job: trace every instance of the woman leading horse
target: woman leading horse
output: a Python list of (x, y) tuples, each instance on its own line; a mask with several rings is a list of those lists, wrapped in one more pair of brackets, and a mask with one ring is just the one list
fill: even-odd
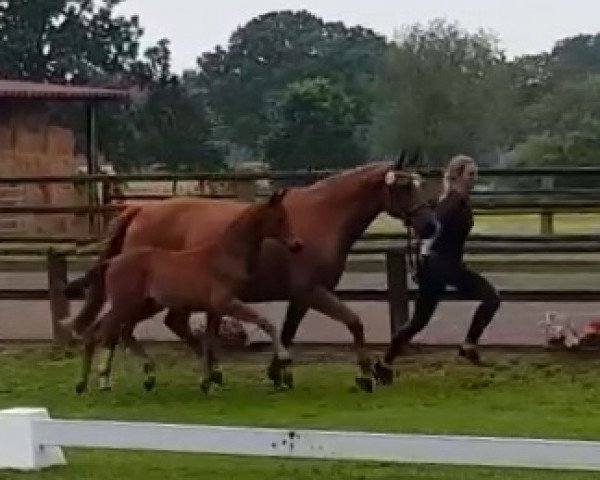
[(465, 242), (473, 226), (474, 220), (469, 198), (469, 192), (473, 185), (477, 175), (477, 167), (473, 158), (461, 154), (451, 160), (444, 174), (444, 191), (436, 209), (436, 214), (440, 227), (436, 235), (424, 243), (417, 269), (417, 277), (419, 288), (413, 315), (410, 322), (396, 333), (382, 363), (378, 361), (375, 367), (377, 379), (386, 385), (393, 381), (392, 363), (412, 338), (428, 324), (435, 309), (445, 291), (447, 284), (453, 286), (463, 297), (480, 301), (479, 305), (475, 312), (464, 343), (459, 347), (459, 355), (474, 363), (479, 363), (480, 359), (476, 346), (484, 330), (488, 326), (500, 305), (500, 299), (495, 289), (484, 277), (468, 268), (463, 261), (463, 253)]

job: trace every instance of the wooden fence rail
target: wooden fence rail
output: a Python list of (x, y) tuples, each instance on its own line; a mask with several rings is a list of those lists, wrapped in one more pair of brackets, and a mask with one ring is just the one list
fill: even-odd
[[(108, 218), (124, 206), (119, 203), (134, 200), (157, 200), (176, 195), (178, 182), (227, 181), (236, 185), (230, 193), (214, 192), (207, 196), (218, 198), (237, 198), (249, 200), (260, 194), (253, 183), (258, 180), (266, 180), (296, 184), (306, 184), (338, 172), (338, 169), (317, 171), (239, 172), (201, 172), (170, 174), (137, 174), (115, 175), (98, 174), (92, 175), (0, 177), (0, 185), (12, 185), (65, 183), (83, 187), (89, 190), (89, 200), (87, 205), (0, 205), (0, 214), (14, 215), (25, 214), (65, 214), (88, 215), (91, 233), (97, 233)], [(600, 212), (600, 190), (593, 188), (552, 188), (556, 178), (569, 179), (600, 177), (600, 167), (586, 167), (569, 169), (554, 167), (550, 168), (507, 168), (481, 169), (480, 176), (485, 180), (492, 178), (515, 178), (521, 181), (539, 180), (540, 188), (523, 187), (512, 190), (497, 186), (489, 191), (474, 191), (473, 203), (477, 215), (537, 214), (540, 218), (540, 232), (549, 234), (554, 232), (554, 214), (559, 213)], [(116, 187), (128, 182), (172, 182), (171, 194), (122, 194)], [(440, 179), (441, 169), (419, 169), (420, 173), (427, 177)]]
[[(335, 292), (345, 301), (378, 302), (383, 301), (388, 303), (390, 323), (390, 330), (392, 334), (408, 320), (409, 304), (416, 296), (416, 290), (409, 287), (405, 247), (401, 246), (390, 247), (367, 246), (354, 248), (352, 253), (356, 255), (384, 255), (386, 260), (387, 288), (377, 289), (339, 289)], [(66, 255), (50, 251), (47, 258), (48, 282), (48, 289), (8, 289), (0, 290), (0, 300), (49, 300), (52, 317), (53, 338), (58, 344), (68, 341), (59, 325), (59, 321), (70, 314), (69, 300), (81, 300), (81, 297), (66, 298), (62, 290), (67, 281), (68, 266)], [(469, 242), (467, 253), (501, 253), (505, 255), (527, 253), (535, 254), (554, 253), (579, 253), (583, 252), (600, 253), (600, 240), (587, 241), (554, 242), (495, 242)], [(505, 289), (499, 292), (503, 300), (509, 302), (565, 302), (600, 301), (600, 286), (592, 286), (588, 289)], [(469, 300), (460, 296), (454, 291), (449, 290), (444, 297), (444, 301), (454, 301)]]
[[(512, 191), (504, 190), (475, 193), (473, 201), (476, 214), (495, 215), (536, 213), (540, 215), (542, 235), (531, 236), (521, 235), (474, 235), (467, 248), (467, 253), (511, 255), (515, 254), (580, 253), (600, 253), (600, 238), (593, 235), (553, 235), (553, 217), (556, 212), (600, 212), (600, 191), (595, 189), (567, 188), (557, 189), (545, 188), (553, 182), (543, 181), (540, 190), (525, 189)], [(172, 181), (174, 193), (178, 181), (223, 180), (240, 183), (234, 195), (256, 195), (256, 190), (246, 188), (252, 181), (266, 179), (279, 181), (308, 182), (330, 175), (333, 171), (316, 172), (263, 172), (127, 175), (108, 176), (104, 175), (76, 176), (0, 177), (0, 185), (63, 183), (86, 185), (102, 192), (101, 202), (84, 205), (0, 205), (0, 214), (61, 214), (70, 213), (89, 216), (92, 224), (97, 224), (97, 217), (106, 220), (125, 206), (114, 202), (137, 198), (148, 199), (154, 195), (124, 196), (113, 192), (113, 186), (125, 182)], [(349, 301), (385, 301), (389, 303), (390, 326), (392, 333), (408, 319), (409, 302), (414, 299), (415, 291), (408, 288), (406, 261), (402, 234), (366, 234), (352, 251), (352, 255), (378, 255), (386, 257), (387, 289), (337, 290), (342, 299)], [(69, 301), (61, 292), (67, 276), (66, 255), (81, 255), (80, 246), (96, 242), (100, 233), (96, 230), (83, 237), (42, 237), (12, 236), (0, 237), (0, 243), (71, 243), (59, 253), (51, 251), (48, 256), (48, 289), (0, 289), (0, 300), (50, 300), (54, 334), (56, 341), (64, 341), (57, 322), (69, 314)], [(508, 290), (499, 292), (506, 301), (592, 301), (600, 298), (600, 289), (591, 288), (587, 290)], [(517, 177), (525, 178), (529, 176), (570, 178), (600, 176), (600, 168), (563, 169), (559, 168), (536, 168), (532, 169), (482, 169), (481, 177)], [(1, 254), (45, 254), (40, 247), (15, 248), (8, 246), (0, 249)], [(439, 176), (440, 170), (427, 170), (420, 172), (427, 176)], [(454, 292), (448, 292), (445, 300), (461, 300)], [(94, 248), (89, 248), (85, 255), (94, 254)], [(169, 195), (158, 195), (163, 198)]]

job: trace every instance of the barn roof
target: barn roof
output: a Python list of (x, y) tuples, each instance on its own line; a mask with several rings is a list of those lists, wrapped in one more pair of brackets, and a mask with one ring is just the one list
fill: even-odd
[(130, 99), (129, 91), (121, 90), (79, 86), (62, 85), (47, 83), (42, 83), (27, 81), (4, 80), (0, 78), (0, 99), (41, 99), (61, 101), (79, 101), (102, 100), (120, 100), (125, 101)]

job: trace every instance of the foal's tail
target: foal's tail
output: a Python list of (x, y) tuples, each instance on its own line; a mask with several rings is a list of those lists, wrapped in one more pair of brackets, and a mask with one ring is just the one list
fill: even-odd
[(121, 252), (126, 234), (129, 226), (134, 219), (141, 210), (142, 206), (131, 206), (119, 215), (111, 226), (110, 231), (107, 237), (107, 245), (100, 255), (91, 269), (83, 276), (68, 283), (63, 290), (66, 295), (74, 295), (87, 288), (88, 289), (85, 302), (82, 309), (73, 319), (70, 326), (75, 333), (80, 334), (94, 319), (100, 311), (104, 302), (104, 272), (109, 260)]

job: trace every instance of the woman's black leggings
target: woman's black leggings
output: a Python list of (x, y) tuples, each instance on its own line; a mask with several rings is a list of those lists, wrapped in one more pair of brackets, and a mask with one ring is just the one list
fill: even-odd
[(435, 255), (424, 258), (418, 270), (417, 278), (419, 285), (419, 291), (411, 321), (397, 332), (392, 341), (385, 358), (386, 363), (391, 363), (409, 341), (428, 324), (439, 302), (445, 291), (447, 285), (454, 286), (462, 297), (466, 299), (481, 301), (474, 314), (472, 322), (466, 337), (467, 342), (476, 344), (485, 329), (489, 324), (500, 305), (500, 299), (494, 287), (481, 275), (467, 268), (464, 264), (446, 260)]

